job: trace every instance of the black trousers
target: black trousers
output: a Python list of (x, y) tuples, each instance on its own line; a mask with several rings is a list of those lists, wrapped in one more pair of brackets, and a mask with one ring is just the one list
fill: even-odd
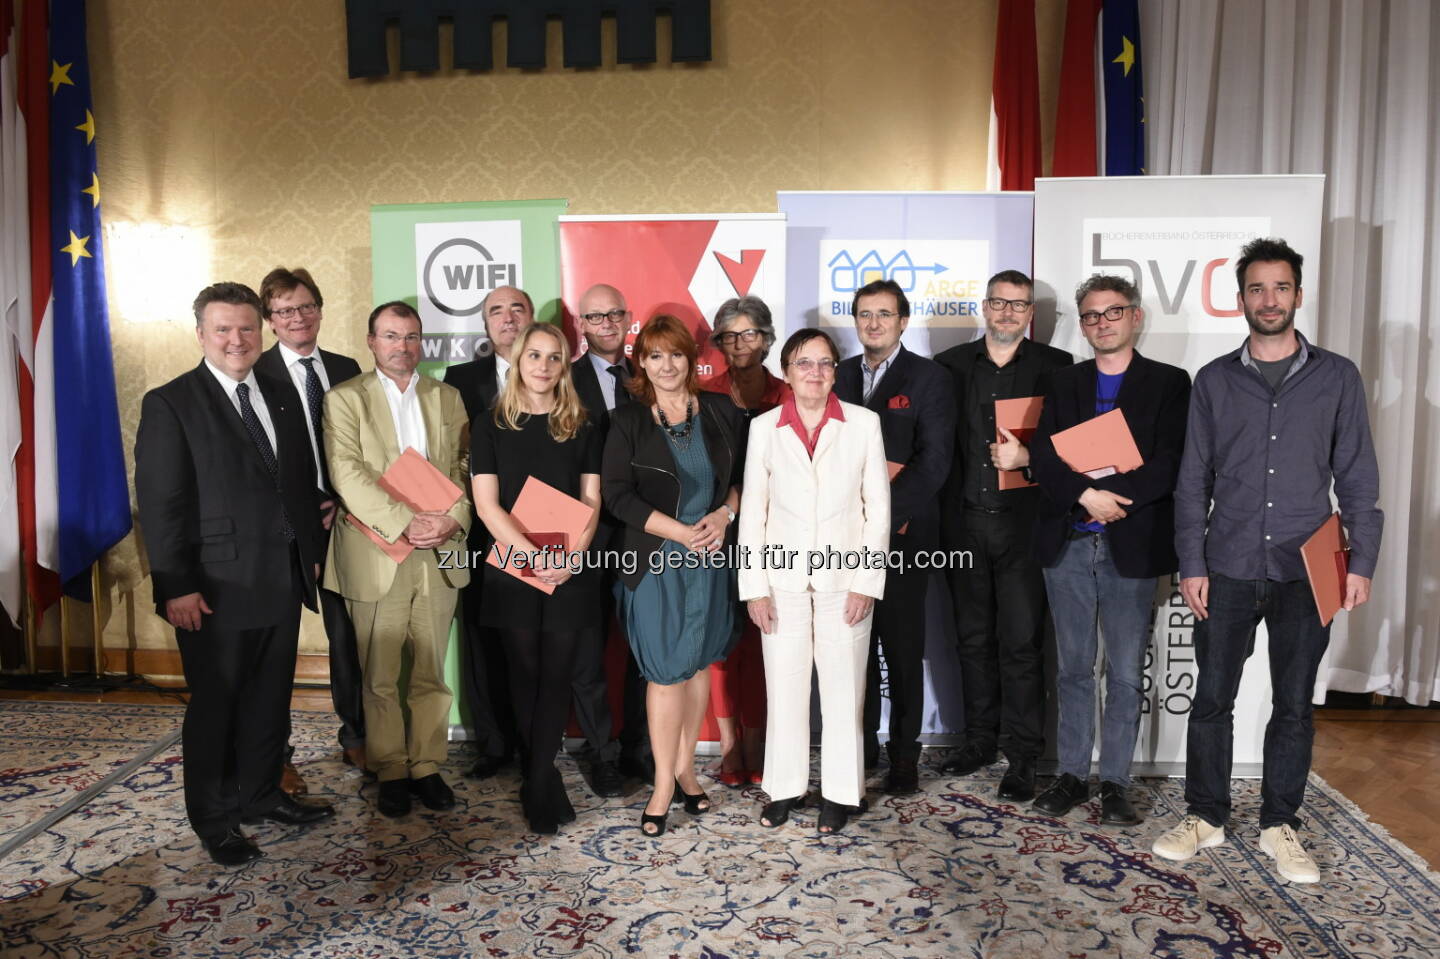
[(345, 600), (337, 593), (322, 589), (319, 594), (320, 608), (329, 647), (329, 679), (334, 710), (341, 724), (338, 737), (341, 746), (346, 749), (363, 746), (365, 741), (365, 729), (362, 698), (362, 679), (355, 632)]
[(646, 685), (627, 642), (625, 648), (622, 725), (617, 741), (612, 735), (613, 722), (608, 693), (609, 684), (605, 666), (605, 655), (609, 634), (609, 627), (615, 616), (615, 601), (611, 581), (601, 590), (603, 598), (600, 622), (594, 629), (584, 630), (578, 642), (572, 683), (576, 718), (587, 741), (588, 750), (593, 758), (613, 762), (623, 755), (639, 758), (649, 752), (648, 721), (645, 702)]
[(569, 682), (574, 673), (577, 647), (589, 631), (556, 632), (507, 628), (499, 631), (507, 653), (517, 729), (522, 759), (522, 805), (527, 818), (557, 823), (573, 819), (574, 813), (555, 763), (556, 752), (561, 748), (568, 719), (571, 696)]
[(207, 616), (198, 631), (175, 631), (190, 694), (182, 728), (182, 756), (186, 810), (191, 825), (201, 839), (215, 841), (239, 824), (240, 816), (266, 813), (281, 801), (280, 781), (289, 730), (289, 709), (295, 668), (301, 605), (298, 591), (290, 613), (281, 623), (261, 629), (229, 630), (215, 628)]
[(461, 659), (462, 704), (469, 717), (473, 739), (479, 755), (507, 761), (515, 754), (516, 737), (515, 715), (506, 649), (495, 629), (481, 625), (483, 582), (483, 565), (471, 570), (470, 583), (462, 589), (462, 622), (464, 637)]
[(1038, 758), (1044, 745), (1045, 686), (1044, 682), (1043, 631), (1047, 610), (1043, 573), (1030, 556), (1032, 515), (1028, 512), (989, 513), (969, 509), (946, 522), (945, 548), (970, 551), (973, 563), (972, 569), (948, 568), (947, 577), (953, 604), (968, 743), (986, 752), (1000, 748), (1010, 760)]
[(863, 719), (866, 741), (873, 743), (879, 730), (881, 687), (879, 655), (883, 650), (890, 707), (888, 752), (891, 760), (917, 760), (920, 753), (919, 741), (924, 709), (925, 600), (931, 573), (928, 569), (915, 569), (908, 560), (914, 553), (895, 545), (906, 553), (907, 562), (905, 570), (887, 570), (884, 598), (875, 603)]

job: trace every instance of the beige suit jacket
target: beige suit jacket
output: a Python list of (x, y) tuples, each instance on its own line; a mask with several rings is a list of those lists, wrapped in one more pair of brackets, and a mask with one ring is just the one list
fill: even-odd
[[(351, 515), (389, 543), (400, 538), (415, 513), (383, 491), (377, 480), (401, 454), (393, 420), (378, 373), (368, 371), (329, 390), (324, 398), (324, 444), (331, 482), (340, 502), (331, 537), (324, 586), (351, 600), (376, 603), (387, 594), (394, 580), (396, 564), (344, 517)], [(469, 427), (461, 395), (455, 388), (422, 374), (416, 386), (426, 431), (429, 461), (467, 493), (448, 512), (460, 525), (460, 530), (442, 549), (462, 551), (472, 515), (469, 499), (468, 454)], [(448, 586), (459, 587), (469, 582), (469, 564), (441, 563), (437, 549), (426, 551), (437, 573)]]

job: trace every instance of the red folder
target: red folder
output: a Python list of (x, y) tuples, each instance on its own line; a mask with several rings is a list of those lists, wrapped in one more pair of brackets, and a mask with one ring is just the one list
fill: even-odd
[(1144, 464), (1122, 411), (1117, 408), (1053, 435), (1051, 440), (1057, 454), (1073, 470), (1096, 478), (1114, 473), (1126, 473)]
[[(893, 482), (896, 477), (905, 467), (905, 465), (891, 461), (887, 461), (887, 465), (888, 479)], [(897, 532), (902, 535), (906, 533), (908, 529), (908, 520)]]
[[(1014, 435), (1021, 444), (1028, 445), (1038, 425), (1044, 397), (1032, 396), (1009, 399), (1003, 399), (995, 401), (996, 443), (1005, 442), (1003, 435), (999, 432), (1002, 427)], [(1036, 486), (1034, 482), (1025, 479), (1024, 471), (1019, 470), (998, 470), (998, 487), (1001, 491)]]
[[(415, 512), (447, 512), (464, 495), (462, 490), (447, 476), (412, 448), (407, 447), (378, 480), (377, 485), (394, 500), (405, 505)], [(366, 525), (347, 512), (346, 520), (357, 529), (366, 534), (377, 547), (399, 565), (415, 548), (401, 535), (394, 543), (387, 542)]]
[(1340, 513), (1336, 512), (1331, 515), (1301, 547), (1301, 553), (1322, 625), (1328, 625), (1343, 606), (1348, 572), (1348, 549), (1342, 527)]
[[(592, 507), (531, 476), (526, 481), (510, 513), (512, 519), (538, 549), (569, 549), (569, 544), (578, 542), (594, 511)], [(505, 548), (497, 544), (490, 549), (486, 562), (548, 595), (553, 593), (556, 587), (538, 580), (529, 562), (511, 562)]]

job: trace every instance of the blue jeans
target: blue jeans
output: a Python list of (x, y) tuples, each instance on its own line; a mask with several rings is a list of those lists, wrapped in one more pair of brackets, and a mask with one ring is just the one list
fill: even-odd
[(1302, 802), (1311, 760), (1313, 729), (1311, 700), (1319, 665), (1329, 641), (1329, 627), (1321, 625), (1310, 587), (1306, 581), (1237, 580), (1211, 574), (1207, 619), (1196, 622), (1194, 638), (1198, 672), (1196, 693), (1188, 723), (1186, 798), (1189, 812), (1218, 827), (1229, 821), (1233, 736), (1233, 709), (1245, 662), (1253, 650), (1256, 626), (1263, 620), (1267, 626), (1272, 691), (1272, 710), (1263, 745), (1261, 829), (1280, 825), (1301, 826), (1296, 814)]
[(1104, 533), (1068, 541), (1054, 566), (1043, 570), (1057, 638), (1057, 708), (1059, 717), (1057, 745), (1060, 772), (1088, 780), (1095, 737), (1095, 667), (1099, 630), (1104, 636), (1105, 668), (1105, 705), (1103, 710), (1100, 767), (1100, 781), (1127, 785), (1138, 733), (1142, 700), (1142, 671), (1145, 653), (1150, 643), (1156, 579), (1123, 577), (1116, 571)]

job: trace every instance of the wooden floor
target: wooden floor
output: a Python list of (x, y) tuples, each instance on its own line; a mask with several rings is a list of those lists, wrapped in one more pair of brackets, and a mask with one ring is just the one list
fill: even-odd
[[(1440, 752), (1440, 709), (1347, 709), (1329, 708), (1316, 710), (1313, 769), (1396, 838), (1426, 859), (1432, 869), (1440, 870)], [(175, 694), (150, 691), (119, 691), (103, 693), (0, 690), (0, 699), (40, 699), (56, 701), (121, 702), (181, 702), (183, 697)], [(292, 706), (304, 710), (329, 710), (330, 701), (328, 689), (296, 689)]]

